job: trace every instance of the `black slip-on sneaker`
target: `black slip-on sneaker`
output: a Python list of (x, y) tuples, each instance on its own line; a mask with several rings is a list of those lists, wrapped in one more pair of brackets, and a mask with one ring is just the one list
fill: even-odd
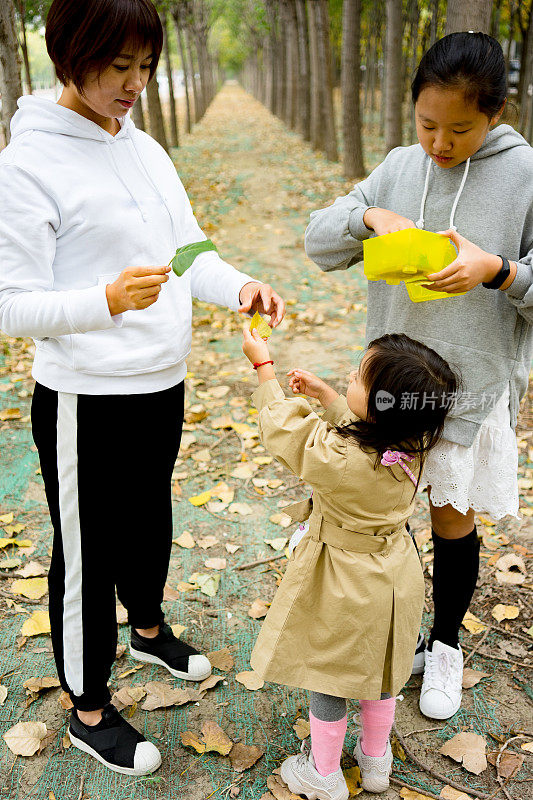
[(195, 681), (203, 680), (211, 674), (212, 668), (210, 663), (206, 656), (200, 654), (194, 648), (177, 638), (168, 624), (162, 622), (158, 636), (154, 638), (146, 638), (139, 635), (133, 627), (131, 631), (130, 653), (134, 659), (147, 663), (156, 664), (164, 667), (175, 677)]
[(94, 726), (85, 725), (78, 717), (75, 708), (71, 713), (69, 729), (69, 737), (74, 746), (92, 756), (111, 770), (125, 775), (140, 776), (154, 772), (161, 764), (161, 756), (155, 745), (148, 741), (122, 717), (112, 704), (108, 704), (103, 710), (101, 722)]

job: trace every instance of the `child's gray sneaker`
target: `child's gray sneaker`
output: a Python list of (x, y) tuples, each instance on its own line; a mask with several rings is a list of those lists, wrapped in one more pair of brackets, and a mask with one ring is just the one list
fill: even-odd
[(413, 662), (412, 675), (422, 674), (424, 672), (426, 644), (424, 636), (420, 633), (419, 635)]
[(310, 800), (349, 800), (349, 791), (341, 769), (324, 777), (317, 771), (312, 753), (307, 742), (302, 742), (301, 752), (286, 759), (281, 766), (281, 776), (291, 792), (295, 794), (303, 795)]
[(392, 768), (393, 757), (390, 742), (387, 742), (387, 747), (384, 755), (380, 757), (367, 756), (363, 753), (360, 743), (360, 737), (358, 737), (354, 751), (354, 756), (360, 769), (362, 786), (365, 791), (377, 793), (382, 792), (387, 790), (389, 786), (389, 778)]

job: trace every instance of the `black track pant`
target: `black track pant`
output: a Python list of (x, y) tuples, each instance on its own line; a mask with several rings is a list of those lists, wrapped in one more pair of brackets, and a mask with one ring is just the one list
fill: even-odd
[(182, 383), (169, 389), (148, 394), (96, 396), (56, 392), (36, 383), (32, 406), (32, 429), (39, 456), (54, 533), (53, 552), (49, 575), (49, 596), (52, 642), (60, 681), (78, 710), (93, 711), (109, 702), (110, 694), (107, 685), (115, 655), (117, 638), (115, 588), (134, 628), (147, 628), (157, 625), (162, 618), (161, 606), (172, 544), (171, 475), (179, 448), (183, 418), (184, 388)]

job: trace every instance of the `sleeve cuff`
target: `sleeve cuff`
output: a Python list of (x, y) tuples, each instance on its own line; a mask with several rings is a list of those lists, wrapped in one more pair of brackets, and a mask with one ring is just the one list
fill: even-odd
[(122, 326), (122, 314), (112, 317), (110, 313), (106, 295), (106, 284), (101, 284), (85, 289), (68, 291), (66, 295), (65, 312), (70, 323), (75, 330), (80, 333), (99, 330), (104, 330)]
[(531, 286), (531, 267), (519, 261), (516, 262), (517, 270), (514, 280), (508, 288), (503, 290), (505, 294), (519, 300), (523, 299), (525, 295)]
[(346, 416), (355, 419), (355, 417), (349, 407), (345, 396), (340, 395), (335, 401), (329, 405), (322, 415), (322, 420), (334, 424), (338, 424)]
[(285, 395), (277, 379), (273, 378), (260, 385), (256, 391), (252, 395), (252, 401), (257, 409), (259, 411), (271, 401), (278, 399), (282, 400), (286, 399)]
[(353, 238), (359, 241), (367, 239), (372, 235), (373, 231), (366, 226), (363, 220), (364, 215), (369, 208), (372, 208), (376, 206), (359, 206), (350, 212), (348, 222), (348, 229)]

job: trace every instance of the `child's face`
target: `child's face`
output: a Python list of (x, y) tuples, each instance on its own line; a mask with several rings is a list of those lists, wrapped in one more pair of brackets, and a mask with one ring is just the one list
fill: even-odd
[(449, 168), (462, 163), (479, 150), (490, 128), (497, 123), (503, 111), (503, 107), (490, 121), (487, 116), (478, 109), (477, 104), (467, 103), (461, 89), (446, 89), (430, 86), (422, 90), (415, 105), (415, 113), (417, 136), (422, 147), (435, 163), (444, 168)]
[(104, 120), (124, 117), (133, 104), (123, 105), (120, 100), (136, 101), (147, 84), (150, 73), (150, 65), (152, 58), (150, 46), (137, 53), (130, 44), (126, 44), (121, 47), (121, 52), (106, 69), (101, 72), (99, 79), (96, 71), (88, 73), (84, 85), (84, 95), (80, 95), (70, 83), (68, 88), (76, 94), (76, 101), (84, 107), (79, 111), (85, 116), (105, 128)]
[(366, 420), (367, 414), (367, 405), (368, 393), (363, 381), (362, 376), (364, 371), (362, 368), (369, 353), (366, 353), (360, 363), (358, 370), (351, 372), (348, 377), (349, 382), (346, 394), (347, 402), (350, 409), (355, 415), (361, 419)]

